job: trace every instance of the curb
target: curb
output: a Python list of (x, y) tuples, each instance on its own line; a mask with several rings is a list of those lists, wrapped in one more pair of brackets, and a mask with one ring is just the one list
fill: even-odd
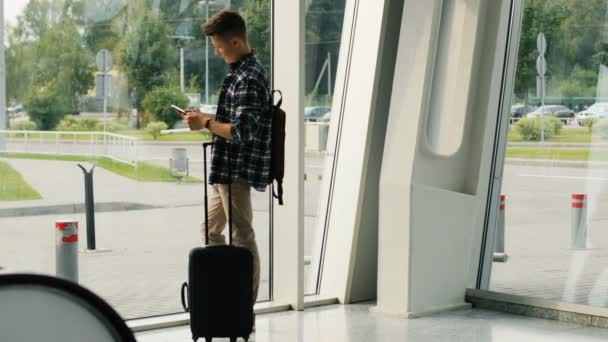
[(538, 159), (512, 158), (505, 158), (505, 164), (510, 165), (528, 166), (551, 167), (585, 168), (608, 169), (608, 162), (590, 161), (576, 161), (560, 160)]

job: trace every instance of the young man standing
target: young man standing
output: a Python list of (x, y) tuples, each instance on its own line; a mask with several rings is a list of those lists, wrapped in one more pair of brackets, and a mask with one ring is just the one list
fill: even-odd
[[(206, 35), (210, 37), (217, 56), (222, 57), (229, 66), (229, 71), (224, 80), (219, 97), (216, 116), (195, 110), (187, 111), (184, 118), (190, 129), (195, 130), (206, 128), (213, 134), (214, 145), (211, 157), (209, 211), (209, 236), (210, 244), (226, 244), (223, 232), (227, 221), (228, 209), (228, 183), (232, 184), (233, 244), (250, 249), (254, 257), (254, 281), (253, 288), (254, 304), (257, 299), (259, 285), (260, 267), (259, 255), (252, 223), (253, 219), (250, 188), (264, 192), (269, 182), (271, 147), (271, 117), (268, 80), (265, 71), (248, 43), (245, 22), (238, 12), (230, 10), (223, 10), (215, 15), (202, 27)], [(201, 233), (204, 239), (205, 233), (203, 223)]]

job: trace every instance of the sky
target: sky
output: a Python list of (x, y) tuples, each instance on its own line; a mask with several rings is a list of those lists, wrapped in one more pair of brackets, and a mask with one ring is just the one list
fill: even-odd
[(8, 23), (15, 24), (17, 15), (20, 15), (27, 4), (29, 0), (0, 0), (0, 2), (4, 2), (4, 12), (5, 22)]

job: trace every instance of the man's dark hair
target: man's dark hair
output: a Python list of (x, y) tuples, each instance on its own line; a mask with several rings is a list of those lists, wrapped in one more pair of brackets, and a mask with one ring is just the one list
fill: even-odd
[(209, 19), (202, 27), (203, 30), (207, 36), (218, 36), (225, 39), (229, 39), (236, 36), (246, 41), (247, 40), (246, 25), (244, 20), (238, 12), (234, 10), (222, 10)]

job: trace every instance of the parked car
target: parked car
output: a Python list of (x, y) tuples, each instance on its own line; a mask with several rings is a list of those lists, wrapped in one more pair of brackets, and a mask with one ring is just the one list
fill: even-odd
[(331, 109), (330, 107), (320, 106), (310, 106), (312, 107), (307, 107), (306, 106), (304, 115), (305, 117), (305, 121), (315, 122), (316, 121), (321, 121), (324, 115), (328, 113)]
[(328, 122), (330, 121), (331, 117), (331, 111), (329, 111), (322, 117), (321, 121)]
[(553, 116), (559, 118), (566, 125), (570, 119), (574, 119), (575, 115), (574, 111), (562, 105), (546, 105), (538, 108), (533, 112), (527, 114), (527, 117), (533, 118), (543, 116)]
[(10, 107), (7, 108), (7, 113), (9, 117), (10, 118), (14, 118), (25, 117), (25, 113), (23, 112), (23, 108), (22, 104), (17, 104), (17, 105)]
[(608, 102), (598, 102), (583, 110), (577, 114), (577, 119), (582, 126), (584, 120), (590, 118), (601, 119), (608, 116)]
[(511, 107), (511, 118), (520, 118), (524, 117), (529, 113), (534, 112), (537, 108), (538, 107), (532, 105), (528, 105), (527, 107), (523, 104), (516, 104)]

